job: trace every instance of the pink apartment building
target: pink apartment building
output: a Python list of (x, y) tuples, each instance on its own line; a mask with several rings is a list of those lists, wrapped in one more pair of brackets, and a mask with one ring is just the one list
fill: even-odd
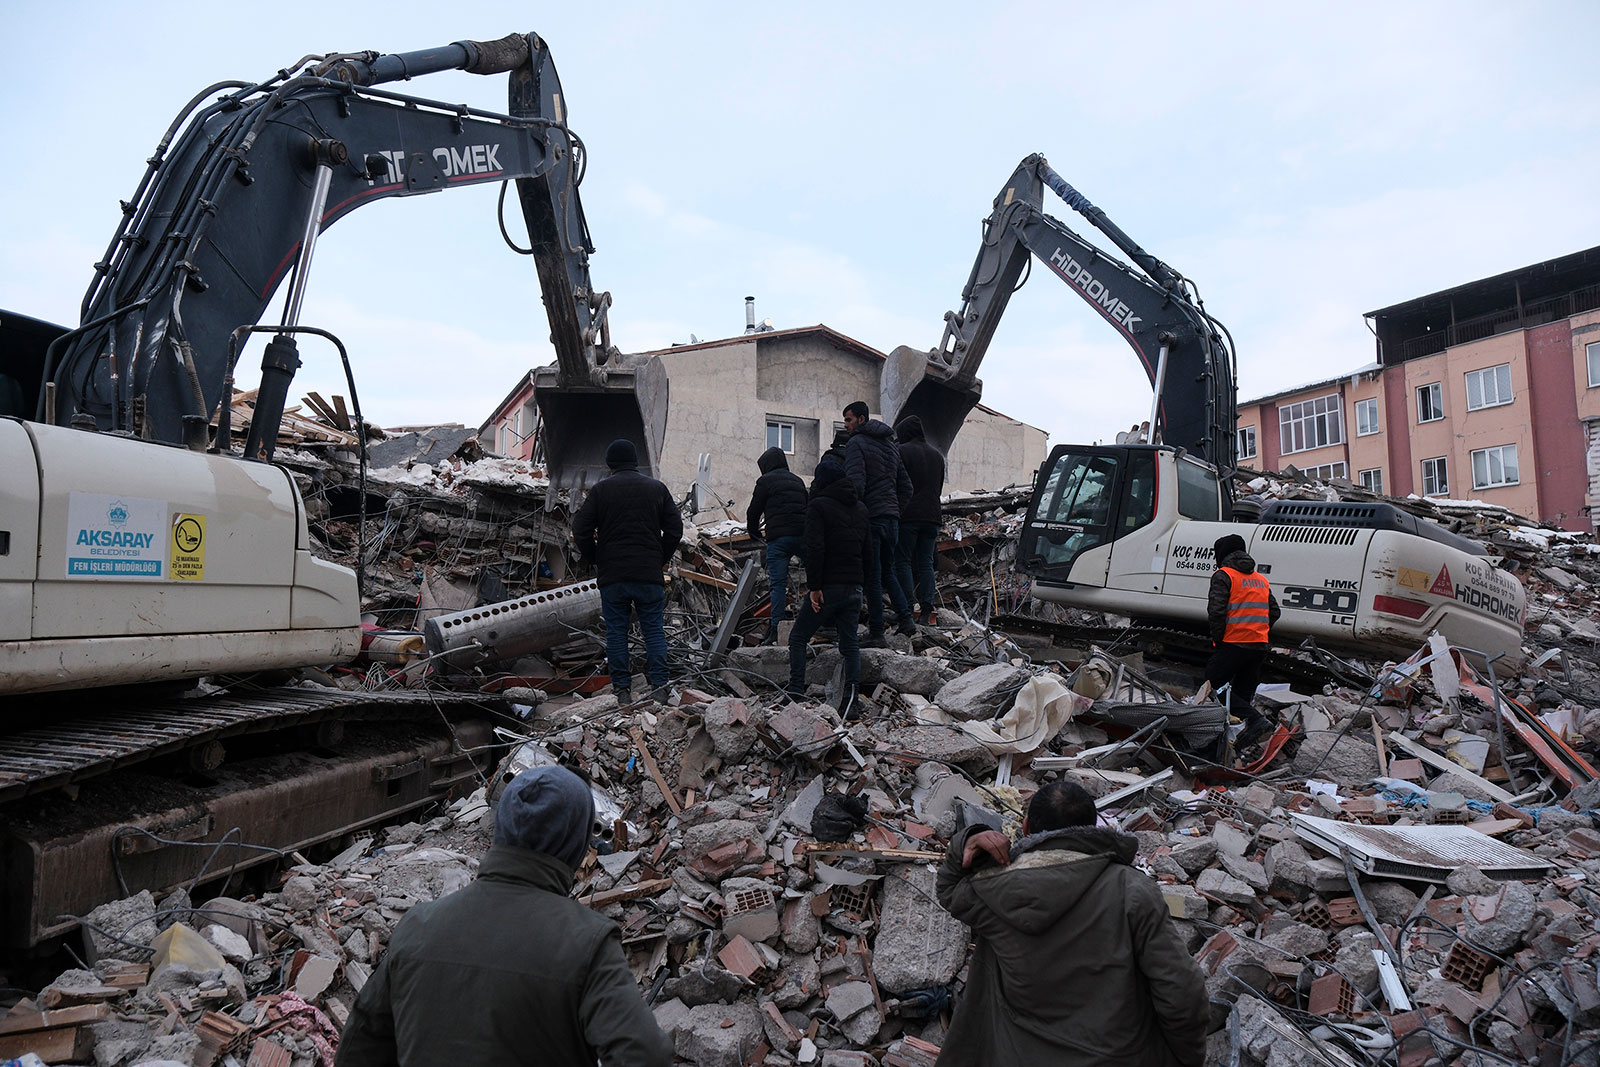
[(1600, 467), (1600, 246), (1367, 313), (1376, 341), (1377, 361), (1338, 376), (1239, 404), (1238, 433), (1241, 466), (1280, 471), (1289, 465), (1320, 477), (1344, 477), (1381, 493), (1484, 500), (1569, 529), (1588, 531), (1600, 523)]

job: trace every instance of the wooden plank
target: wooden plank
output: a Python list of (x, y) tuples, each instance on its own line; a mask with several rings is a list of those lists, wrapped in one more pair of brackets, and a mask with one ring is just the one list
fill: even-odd
[(672, 878), (662, 878), (644, 881), (631, 885), (621, 887), (580, 898), (580, 902), (592, 908), (599, 908), (616, 902), (629, 900), (645, 896), (651, 896), (664, 891), (672, 886)]
[(33, 1011), (13, 1009), (11, 1013), (0, 1019), (0, 1034), (10, 1034), (50, 1029), (104, 1021), (110, 1017), (110, 1009), (104, 1002), (51, 1010)]
[(353, 432), (354, 428), (344, 398), (336, 394), (333, 398), (333, 403), (337, 420), (338, 427), (345, 432)]
[(709, 575), (697, 572), (680, 567), (677, 572), (678, 576), (694, 581), (721, 589), (725, 591), (734, 591), (736, 583)]
[(1376, 749), (1380, 776), (1389, 778), (1389, 769), (1387, 751), (1382, 736), (1382, 732), (1376, 717), (1371, 723)]
[(637, 748), (648, 772), (662, 793), (672, 811), (676, 814), (683, 812), (683, 807), (677, 798), (673, 789), (669, 786), (661, 772), (640, 728), (636, 726), (630, 728), (629, 733)]
[(87, 1061), (91, 1056), (94, 1044), (91, 1032), (85, 1027), (66, 1027), (54, 1029), (0, 1036), (0, 1061), (17, 1059), (31, 1052), (47, 1063), (74, 1063)]
[(946, 855), (942, 852), (896, 849), (879, 849), (839, 843), (801, 842), (795, 846), (795, 855), (838, 856), (854, 856), (901, 862), (919, 862), (942, 861)]
[(338, 426), (336, 416), (331, 405), (317, 392), (311, 391), (303, 395), (303, 400), (313, 408), (317, 413), (331, 424)]
[(1510, 803), (1513, 799), (1509, 793), (1461, 765), (1397, 732), (1392, 732), (1387, 735), (1388, 742), (1441, 771), (1460, 776), (1475, 783), (1494, 799)]

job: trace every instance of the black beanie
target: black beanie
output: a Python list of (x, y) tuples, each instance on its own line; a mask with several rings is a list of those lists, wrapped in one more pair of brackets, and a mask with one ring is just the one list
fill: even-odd
[(813, 488), (820, 489), (839, 480), (845, 476), (845, 470), (843, 466), (831, 458), (826, 458), (821, 461), (815, 469), (813, 480)]
[(581, 864), (590, 846), (594, 819), (594, 802), (589, 786), (567, 768), (547, 765), (523, 771), (507, 786), (497, 805), (493, 843), (523, 848), (547, 854), (574, 870)]
[(638, 456), (636, 447), (632, 441), (625, 439), (616, 439), (608, 446), (605, 456), (605, 460), (608, 467), (614, 470), (638, 466)]
[(1228, 556), (1236, 552), (1244, 552), (1247, 546), (1243, 537), (1237, 534), (1228, 534), (1216, 540), (1214, 547), (1215, 559), (1219, 563)]

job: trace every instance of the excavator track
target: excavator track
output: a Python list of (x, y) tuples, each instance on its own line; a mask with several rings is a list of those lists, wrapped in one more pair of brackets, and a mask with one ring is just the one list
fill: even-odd
[(428, 811), (483, 784), (497, 746), (490, 720), (510, 713), (503, 698), (433, 691), (370, 692), (278, 687), (192, 699), (104, 690), (94, 696), (109, 711), (75, 715), (65, 704), (29, 708), (29, 724), (0, 735), (0, 953), (46, 953), (97, 906), (148, 890), (158, 898), (176, 888), (234, 878), (312, 848)]
[(165, 699), (104, 713), (69, 717), (57, 724), (0, 735), (0, 803), (72, 783), (143, 762), (248, 734), (263, 734), (323, 723), (424, 718), (504, 708), (504, 701), (473, 695), (426, 692), (356, 692), (285, 687), (202, 699)]
[[(1095, 644), (1105, 648), (1115, 645), (1133, 644), (1187, 663), (1203, 664), (1212, 654), (1212, 645), (1208, 637), (1188, 630), (1145, 624), (1136, 624), (1128, 627), (1075, 625), (1050, 622), (1020, 615), (1003, 614), (992, 617), (991, 626), (1004, 631), (1044, 634), (1074, 642)], [(1362, 686), (1369, 682), (1349, 673), (1293, 656), (1280, 649), (1273, 649), (1262, 665), (1262, 677), (1266, 680), (1306, 683), (1320, 690), (1323, 685)]]

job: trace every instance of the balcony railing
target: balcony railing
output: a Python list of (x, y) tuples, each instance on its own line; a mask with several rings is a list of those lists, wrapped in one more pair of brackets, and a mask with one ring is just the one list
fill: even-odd
[(1499, 334), (1533, 327), (1600, 308), (1600, 285), (1594, 285), (1557, 296), (1524, 304), (1520, 313), (1514, 307), (1459, 321), (1443, 328), (1395, 344), (1385, 355), (1385, 363), (1402, 362), (1441, 352), (1450, 347), (1468, 343)]

